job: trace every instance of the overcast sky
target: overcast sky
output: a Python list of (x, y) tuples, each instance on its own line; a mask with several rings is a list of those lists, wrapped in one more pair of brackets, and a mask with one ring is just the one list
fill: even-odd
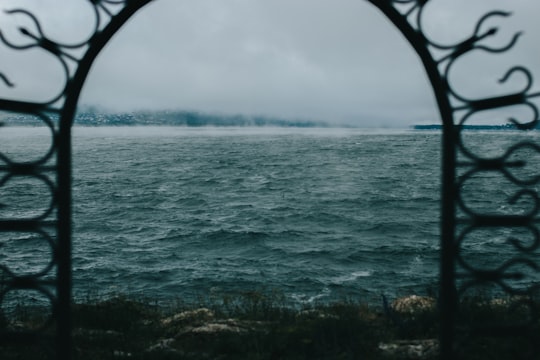
[[(398, 32), (374, 7), (364, 0), (155, 0), (135, 16), (112, 40), (96, 61), (82, 94), (81, 103), (97, 105), (118, 111), (144, 109), (179, 109), (232, 114), (250, 114), (375, 126), (406, 125), (439, 121), (433, 96), (420, 62)], [(500, 25), (499, 37), (488, 42), (493, 45), (506, 44), (519, 29), (526, 33), (511, 53), (497, 56), (475, 53), (456, 67), (455, 82), (466, 96), (498, 94), (500, 89), (519, 89), (523, 82), (518, 75), (503, 88), (496, 82), (512, 65), (526, 65), (540, 80), (540, 23), (540, 0), (432, 0), (426, 9), (425, 26), (429, 36), (441, 43), (453, 43), (470, 35), (478, 18), (489, 9), (513, 10), (513, 18), (492, 20), (487, 25)], [(38, 15), (48, 36), (70, 42), (82, 38), (92, 19), (87, 1), (76, 0), (27, 0), (28, 6)], [(9, 97), (41, 91), (54, 92), (50, 79), (59, 76), (59, 71), (43, 71), (48, 65), (56, 66), (35, 51), (34, 58), (40, 58), (40, 67), (25, 59), (28, 55), (14, 54), (1, 47), (0, 73), (13, 74), (12, 81), (18, 85), (16, 90), (0, 87), (0, 96)], [(1, 30), (9, 36), (14, 23), (3, 15), (0, 19)], [(6, 10), (21, 4), (20, 0), (3, 0), (1, 7)], [(55, 6), (63, 8), (61, 12), (51, 11)], [(19, 25), (28, 21), (19, 18)]]

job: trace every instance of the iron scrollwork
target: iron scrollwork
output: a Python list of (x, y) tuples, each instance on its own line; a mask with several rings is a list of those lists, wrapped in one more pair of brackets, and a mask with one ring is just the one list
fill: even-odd
[[(441, 238), (441, 357), (449, 359), (459, 357), (466, 341), (477, 341), (479, 337), (491, 335), (525, 338), (529, 340), (528, 349), (524, 349), (523, 356), (529, 358), (538, 355), (535, 343), (539, 340), (532, 336), (539, 320), (534, 299), (538, 286), (537, 280), (540, 269), (537, 260), (540, 238), (538, 226), (540, 201), (536, 187), (540, 181), (539, 170), (530, 164), (540, 152), (540, 146), (530, 137), (524, 140), (519, 138), (506, 144), (507, 148), (497, 155), (486, 156), (486, 149), (480, 146), (482, 134), (466, 132), (471, 119), (489, 112), (519, 107), (529, 109), (530, 119), (520, 120), (511, 114), (503, 128), (523, 131), (537, 129), (539, 121), (539, 111), (533, 100), (540, 96), (540, 92), (533, 92), (533, 78), (531, 72), (523, 66), (510, 67), (498, 82), (502, 85), (519, 75), (526, 81), (521, 90), (490, 97), (472, 98), (461, 94), (451, 79), (456, 64), (466, 56), (473, 56), (479, 53), (499, 54), (511, 50), (517, 42), (522, 33), (515, 33), (507, 44), (497, 47), (486, 45), (486, 40), (498, 36), (498, 27), (485, 27), (490, 20), (509, 18), (510, 13), (502, 11), (490, 11), (478, 20), (471, 35), (460, 42), (449, 44), (440, 44), (430, 39), (423, 27), (424, 12), (429, 0), (394, 0), (389, 2), (371, 1), (393, 20), (416, 49), (420, 42), (427, 53), (418, 52), (426, 68), (436, 95), (443, 123), (443, 179)], [(489, 321), (467, 318), (462, 309), (471, 297), (471, 289), (480, 287), (486, 292), (481, 295), (506, 304), (504, 316), (491, 316)], [(506, 238), (501, 250), (511, 258), (500, 259), (499, 263), (480, 264), (482, 259), (467, 256), (471, 242), (494, 241), (494, 231), (504, 229), (502, 236)], [(465, 329), (466, 336), (457, 337), (455, 330), (458, 326)], [(406, 24), (394, 14), (394, 10), (407, 20)], [(476, 302), (482, 301), (478, 291), (473, 296)], [(509, 139), (517, 136), (506, 132)], [(476, 141), (466, 141), (470, 136)]]
[[(535, 281), (526, 281), (540, 270), (534, 258), (540, 243), (540, 232), (537, 226), (540, 203), (536, 187), (540, 181), (540, 174), (524, 170), (533, 155), (540, 153), (540, 146), (530, 139), (510, 144), (502, 154), (488, 158), (474, 143), (467, 143), (464, 129), (475, 116), (494, 110), (511, 109), (520, 106), (529, 110), (531, 116), (525, 120), (520, 116), (509, 116), (508, 123), (517, 130), (529, 130), (537, 127), (539, 114), (534, 98), (540, 97), (540, 93), (533, 92), (532, 74), (524, 66), (515, 66), (506, 71), (500, 80), (503, 85), (518, 76), (525, 78), (525, 85), (520, 91), (484, 98), (471, 98), (462, 94), (451, 80), (455, 65), (466, 56), (482, 53), (499, 54), (510, 50), (518, 41), (520, 33), (515, 34), (507, 44), (497, 47), (486, 45), (486, 40), (497, 36), (497, 27), (485, 28), (487, 23), (496, 18), (504, 19), (511, 14), (503, 11), (493, 11), (480, 18), (470, 37), (453, 44), (440, 44), (430, 39), (423, 25), (425, 8), (435, 1), (423, 0), (367, 0), (380, 9), (403, 34), (420, 57), (434, 90), (442, 121), (441, 261), (440, 290), (441, 325), (441, 358), (454, 360), (458, 341), (455, 329), (460, 326), (459, 307), (471, 287), (491, 283), (513, 298), (508, 312), (526, 313), (517, 324), (467, 324), (467, 334), (483, 334), (497, 332), (527, 334), (538, 320), (532, 297), (536, 287)], [(0, 245), (17, 239), (19, 233), (35, 237), (49, 248), (50, 259), (36, 270), (14, 268), (6, 263), (0, 263), (0, 310), (6, 310), (5, 299), (13, 292), (36, 292), (50, 303), (51, 313), (40, 327), (16, 331), (8, 325), (0, 329), (0, 344), (16, 341), (39, 342), (50, 337), (55, 339), (47, 350), (60, 359), (71, 359), (70, 326), (71, 275), (71, 129), (80, 92), (93, 61), (114, 33), (137, 11), (153, 0), (85, 0), (91, 7), (94, 19), (90, 35), (76, 43), (62, 43), (48, 37), (46, 29), (35, 14), (24, 9), (9, 9), (5, 15), (23, 17), (32, 25), (18, 28), (19, 40), (11, 39), (0, 24), (0, 42), (5, 49), (17, 51), (39, 50), (60, 65), (64, 79), (58, 91), (42, 101), (0, 99), (0, 110), (32, 116), (50, 130), (51, 144), (39, 158), (21, 162), (0, 152), (0, 231), (7, 235), (0, 240)], [(467, 247), (474, 237), (491, 236), (497, 229), (504, 229), (507, 249), (517, 255), (489, 267), (482, 267), (467, 259)], [(49, 196), (39, 196), (39, 200), (47, 202), (37, 210), (13, 212), (13, 196), (4, 193), (18, 180), (39, 182)], [(504, 193), (504, 210), (483, 208), (476, 203), (482, 201), (483, 185), (503, 179), (514, 187), (510, 194)], [(17, 78), (3, 72), (0, 67), (0, 85), (9, 90), (17, 87)]]
[[(50, 142), (36, 158), (20, 160), (0, 149), (0, 231), (4, 235), (0, 239), (0, 250), (15, 247), (17, 242), (31, 240), (40, 248), (45, 250), (38, 253), (34, 247), (24, 258), (25, 264), (10, 262), (8, 253), (0, 258), (0, 346), (19, 344), (28, 351), (27, 345), (32, 345), (32, 351), (37, 351), (50, 358), (67, 359), (72, 358), (70, 308), (71, 296), (71, 128), (80, 91), (93, 61), (103, 46), (130, 16), (149, 1), (88, 0), (94, 20), (89, 36), (76, 43), (63, 43), (47, 37), (47, 29), (35, 14), (25, 9), (7, 9), (4, 16), (24, 18), (26, 25), (9, 32), (5, 25), (0, 25), (0, 42), (4, 50), (22, 52), (38, 51), (60, 66), (63, 79), (58, 91), (48, 95), (45, 100), (11, 99), (9, 91), (18, 87), (17, 75), (7, 74), (0, 69), (0, 85), (4, 94), (0, 100), (0, 110), (7, 112), (15, 119), (32, 117), (34, 124), (39, 124), (50, 130)], [(15, 302), (23, 302), (27, 299), (39, 300), (41, 305), (50, 309), (40, 324), (22, 327), (9, 316)], [(17, 189), (17, 184), (23, 188), (33, 181), (33, 188), (40, 188), (39, 194), (35, 191), (27, 195), (24, 202), (16, 195), (24, 190)]]

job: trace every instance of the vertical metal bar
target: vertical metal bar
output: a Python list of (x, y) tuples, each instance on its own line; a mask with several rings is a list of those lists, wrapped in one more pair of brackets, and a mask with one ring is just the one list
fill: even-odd
[(57, 359), (63, 360), (67, 360), (71, 359), (72, 349), (71, 326), (71, 300), (72, 276), (71, 259), (72, 245), (71, 238), (72, 234), (71, 183), (71, 168), (72, 164), (71, 157), (71, 128), (67, 121), (61, 121), (57, 136), (58, 148), (58, 161), (57, 165), (58, 187), (57, 195), (58, 207), (58, 232), (57, 261), (58, 266), (57, 279), (57, 294), (58, 300), (55, 308), (57, 319), (57, 342), (56, 347), (57, 355)]
[(58, 299), (55, 310), (57, 319), (57, 337), (56, 342), (57, 359), (68, 360), (72, 358), (71, 315), (72, 273), (71, 261), (72, 245), (72, 157), (71, 127), (75, 116), (80, 92), (93, 62), (106, 43), (135, 12), (152, 0), (140, 0), (125, 7), (122, 11), (117, 14), (104, 30), (93, 37), (89, 49), (79, 64), (76, 72), (67, 87), (65, 93), (66, 99), (62, 110), (57, 138), (58, 160), (57, 164), (58, 188), (57, 192), (58, 212), (58, 236), (57, 261), (58, 265), (57, 282), (57, 293)]
[(152, 0), (138, 0), (127, 4), (100, 33), (96, 33), (89, 44), (90, 46), (84, 57), (80, 60), (76, 71), (65, 90), (65, 102), (61, 114), (59, 128), (56, 141), (58, 152), (57, 166), (58, 186), (57, 194), (58, 212), (58, 239), (57, 262), (58, 266), (57, 281), (57, 292), (58, 300), (56, 305), (57, 331), (56, 343), (57, 359), (62, 360), (71, 360), (73, 350), (71, 329), (72, 325), (71, 312), (72, 278), (71, 256), (72, 250), (72, 144), (71, 129), (75, 115), (80, 92), (93, 62), (105, 45), (121, 27), (134, 13)]
[(455, 187), (456, 165), (456, 143), (454, 134), (454, 125), (445, 123), (443, 127), (442, 142), (442, 175), (441, 215), (440, 232), (441, 230), (440, 268), (440, 290), (439, 294), (440, 328), (439, 341), (440, 339), (440, 358), (443, 360), (454, 360), (454, 341), (456, 305), (455, 272), (455, 247), (454, 243), (456, 220), (455, 206), (456, 192)]
[(442, 122), (441, 181), (441, 196), (440, 241), (439, 308), (440, 330), (439, 334), (440, 348), (440, 358), (444, 360), (454, 360), (455, 322), (456, 308), (455, 273), (455, 252), (454, 248), (456, 219), (456, 196), (455, 181), (457, 161), (456, 157), (457, 145), (455, 135), (453, 112), (448, 95), (448, 91), (445, 80), (439, 71), (437, 62), (433, 58), (428, 48), (428, 42), (421, 32), (411, 26), (406, 17), (399, 13), (390, 1), (368, 0), (382, 11), (386, 16), (400, 31), (414, 49), (421, 60), (434, 92)]

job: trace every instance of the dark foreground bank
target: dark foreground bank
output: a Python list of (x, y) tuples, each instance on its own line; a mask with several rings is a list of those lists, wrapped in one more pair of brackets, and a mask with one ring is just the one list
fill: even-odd
[[(379, 308), (347, 301), (295, 309), (283, 306), (278, 296), (268, 296), (257, 293), (247, 293), (214, 301), (188, 305), (180, 302), (167, 306), (159, 305), (152, 301), (128, 298), (123, 296), (103, 300), (74, 304), (73, 311), (74, 359), (316, 359), (438, 359), (438, 320), (436, 300), (428, 297), (411, 296), (389, 301), (382, 301)], [(460, 359), (511, 359), (531, 351), (529, 344), (540, 342), (537, 319), (530, 329), (531, 343), (525, 335), (508, 338), (489, 338), (482, 335), (475, 336), (473, 341), (459, 343)], [(516, 323), (530, 311), (528, 299), (505, 299), (487, 300), (482, 297), (466, 300), (461, 306), (464, 320), (471, 324), (486, 324), (501, 320)], [(39, 327), (43, 322), (43, 310), (20, 305), (10, 313), (1, 316), (0, 330), (21, 331)], [(47, 359), (45, 351), (39, 346), (22, 349), (3, 344), (0, 348), (0, 359)], [(471, 330), (463, 326), (459, 333), (464, 334)], [(470, 333), (463, 340), (472, 339), (474, 334)], [(534, 310), (538, 310), (538, 302), (534, 302)]]

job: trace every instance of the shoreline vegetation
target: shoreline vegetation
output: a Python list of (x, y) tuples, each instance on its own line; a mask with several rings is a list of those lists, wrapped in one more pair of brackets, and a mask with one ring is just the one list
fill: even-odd
[[(73, 304), (72, 311), (74, 347), (74, 359), (247, 359), (253, 360), (264, 359), (438, 359), (438, 322), (437, 300), (431, 297), (412, 295), (390, 300), (383, 297), (379, 307), (346, 300), (328, 304), (315, 304), (295, 309), (283, 305), (283, 297), (276, 293), (246, 292), (238, 295), (186, 304), (179, 300), (167, 306), (160, 305), (152, 299), (140, 299), (119, 295), (105, 299), (89, 299)], [(527, 317), (540, 309), (538, 301), (522, 297), (490, 299), (480, 295), (462, 300), (458, 328), (460, 359), (509, 359), (525, 354), (540, 343), (538, 318), (531, 320)], [(16, 332), (40, 329), (51, 310), (20, 304), (0, 318), (0, 333), (7, 330)], [(20, 359), (46, 359), (44, 352), (39, 346), (21, 348), (0, 344), (0, 358), (5, 360)], [(493, 335), (499, 322), (516, 325), (503, 337), (490, 337), (485, 334)], [(518, 323), (525, 323), (524, 332), (518, 333)], [(47, 327), (43, 334), (52, 336), (54, 330)]]

